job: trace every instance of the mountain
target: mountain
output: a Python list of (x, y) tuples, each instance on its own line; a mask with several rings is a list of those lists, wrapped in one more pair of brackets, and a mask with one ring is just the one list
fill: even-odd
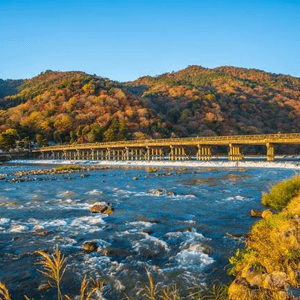
[(292, 76), (268, 73), (259, 70), (230, 67), (221, 67), (209, 69), (198, 66), (191, 66), (178, 72), (166, 73), (155, 77), (145, 76), (131, 82), (122, 83), (81, 72), (62, 72), (46, 71), (31, 79), (15, 82), (0, 81), (0, 130), (2, 134), (14, 134), (16, 139), (37, 139), (40, 144), (52, 141), (61, 143), (107, 141), (113, 140), (193, 136), (202, 136), (291, 132), (300, 132), (300, 79)]
[(12, 95), (17, 93), (18, 91), (19, 86), (23, 83), (23, 80), (10, 80), (12, 79), (4, 80), (0, 79), (0, 108), (7, 108), (8, 106), (7, 104), (6, 106), (6, 101), (3, 99), (7, 96)]

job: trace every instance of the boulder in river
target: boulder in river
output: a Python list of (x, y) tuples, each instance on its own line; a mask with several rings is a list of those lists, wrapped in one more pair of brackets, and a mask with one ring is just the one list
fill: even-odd
[(175, 196), (175, 193), (172, 191), (168, 191), (167, 194), (169, 196)]
[(95, 203), (91, 208), (90, 206), (90, 211), (93, 213), (100, 213), (109, 215), (113, 214), (114, 211), (110, 204)]
[(41, 230), (38, 230), (34, 232), (36, 235), (41, 236), (45, 236), (49, 234), (49, 232)]
[(96, 243), (94, 242), (85, 242), (82, 247), (84, 251), (90, 252), (94, 252), (97, 251), (98, 248)]
[(163, 194), (163, 190), (161, 189), (154, 189), (156, 190), (152, 190), (151, 193), (157, 195), (162, 195)]
[(255, 210), (251, 210), (251, 215), (252, 217), (256, 217), (261, 218), (262, 216), (262, 212), (260, 211)]

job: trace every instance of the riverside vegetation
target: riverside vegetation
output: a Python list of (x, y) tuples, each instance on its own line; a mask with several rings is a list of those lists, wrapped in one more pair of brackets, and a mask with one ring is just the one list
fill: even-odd
[(300, 270), (300, 198), (300, 178), (299, 176), (285, 182), (280, 183), (274, 187), (269, 194), (265, 194), (262, 199), (263, 203), (279, 211), (275, 214), (271, 210), (267, 210), (262, 213), (263, 220), (259, 221), (254, 225), (246, 242), (246, 247), (243, 251), (238, 250), (235, 256), (229, 259), (232, 266), (230, 273), (237, 278), (230, 285), (228, 294), (230, 300), (262, 300), (266, 299), (277, 300), (299, 299), (300, 293), (299, 268)]
[[(300, 176), (287, 181), (280, 183), (271, 189), (270, 194), (264, 194), (262, 199), (264, 204), (276, 209), (277, 213), (267, 210), (262, 212), (262, 219), (254, 225), (247, 239), (245, 249), (237, 251), (235, 256), (230, 258), (231, 268), (228, 272), (236, 278), (229, 286), (218, 283), (213, 284), (209, 293), (203, 296), (196, 286), (192, 288), (188, 299), (204, 300), (202, 299), (219, 300), (225, 299), (234, 300), (286, 300), (299, 299), (300, 291), (299, 287), (300, 253), (299, 247), (300, 239)], [(68, 295), (63, 294), (62, 280), (67, 268), (66, 259), (59, 250), (55, 249), (52, 255), (42, 251), (36, 252), (41, 258), (38, 264), (42, 266), (40, 272), (46, 276), (49, 280), (46, 288), (56, 287), (58, 300), (71, 299)], [(160, 290), (153, 280), (149, 271), (145, 270), (149, 284), (141, 290), (137, 297), (143, 299), (182, 300), (180, 293), (176, 287)], [(105, 281), (90, 279), (85, 275), (78, 290), (78, 299), (82, 300), (95, 299), (104, 299), (105, 293)], [(8, 289), (0, 280), (0, 299), (11, 300)], [(25, 300), (33, 300), (24, 295)], [(125, 295), (123, 299), (132, 299)]]

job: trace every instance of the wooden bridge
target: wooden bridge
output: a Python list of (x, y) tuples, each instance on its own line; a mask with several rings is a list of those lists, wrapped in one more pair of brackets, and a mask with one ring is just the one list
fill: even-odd
[(50, 159), (87, 160), (161, 160), (165, 159), (174, 160), (187, 160), (195, 157), (198, 160), (210, 160), (212, 157), (212, 147), (219, 146), (224, 146), (228, 147), (228, 159), (231, 161), (239, 161), (243, 159), (244, 155), (241, 151), (240, 147), (244, 145), (258, 145), (266, 147), (266, 157), (268, 161), (274, 161), (274, 145), (300, 145), (300, 133), (291, 133), (289, 134), (244, 135), (230, 136), (200, 137), (181, 138), (159, 139), (134, 140), (84, 144), (60, 145), (48, 147), (43, 147), (32, 151), (33, 158)]

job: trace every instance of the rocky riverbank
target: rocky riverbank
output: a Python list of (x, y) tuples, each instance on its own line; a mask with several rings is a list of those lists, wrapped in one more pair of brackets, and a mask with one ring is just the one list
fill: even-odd
[(262, 220), (258, 221), (253, 227), (249, 236), (246, 241), (246, 248), (242, 251), (238, 250), (235, 256), (230, 259), (232, 266), (230, 272), (236, 279), (230, 284), (228, 296), (230, 300), (244, 300), (279, 299), (283, 300), (300, 299), (300, 238), (300, 205), (299, 184), (300, 180), (299, 177), (287, 182), (278, 189), (274, 188), (268, 196), (273, 201), (278, 201), (273, 197), (272, 199), (272, 192), (279, 199), (286, 198), (287, 195), (292, 195), (296, 192), (296, 196), (291, 198), (281, 212), (273, 213), (269, 210), (262, 212)]
[(63, 175), (67, 175), (76, 172), (81, 172), (81, 177), (84, 177), (89, 176), (85, 173), (96, 170), (105, 170), (111, 168), (107, 166), (93, 166), (71, 165), (67, 165), (69, 166), (64, 166), (48, 169), (43, 169), (24, 171), (20, 171), (9, 174), (8, 173), (4, 173), (0, 174), (0, 180), (2, 180), (14, 183), (18, 183), (26, 181), (32, 181), (39, 180), (39, 176), (44, 175), (57, 175), (55, 174)]

